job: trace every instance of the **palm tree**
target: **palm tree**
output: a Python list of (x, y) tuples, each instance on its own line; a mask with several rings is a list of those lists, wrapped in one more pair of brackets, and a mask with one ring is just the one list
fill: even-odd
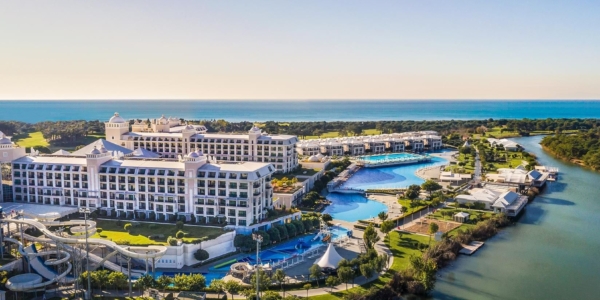
[(308, 292), (312, 287), (313, 286), (309, 283), (307, 283), (302, 287), (306, 290), (307, 294), (307, 299), (308, 297)]

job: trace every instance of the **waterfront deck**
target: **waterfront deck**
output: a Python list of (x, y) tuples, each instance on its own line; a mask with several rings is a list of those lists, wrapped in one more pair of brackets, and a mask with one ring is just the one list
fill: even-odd
[(473, 241), (468, 245), (466, 245), (462, 244), (463, 248), (459, 251), (459, 254), (470, 255), (471, 255), (484, 245), (484, 242)]

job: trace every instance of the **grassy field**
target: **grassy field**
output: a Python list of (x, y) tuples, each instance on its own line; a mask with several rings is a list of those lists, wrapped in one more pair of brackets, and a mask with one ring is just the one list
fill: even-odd
[[(111, 240), (115, 242), (122, 241), (128, 241), (132, 245), (166, 245), (167, 238), (176, 234), (177, 230), (175, 225), (167, 224), (160, 224), (142, 223), (138, 226), (133, 226), (130, 232), (124, 231), (123, 226), (129, 221), (121, 221), (122, 226), (117, 226), (117, 221), (107, 220), (97, 220), (97, 227), (104, 229), (100, 234), (96, 233), (93, 237)], [(184, 242), (190, 242), (195, 239), (206, 237), (209, 239), (215, 238), (225, 232), (220, 228), (193, 226), (184, 225), (183, 231), (189, 235), (183, 238)], [(153, 240), (149, 239), (148, 235), (163, 234), (165, 238)]]
[(39, 132), (33, 132), (28, 134), (27, 136), (15, 141), (18, 146), (25, 148), (30, 148), (34, 146), (43, 146), (48, 147), (49, 143), (45, 140), (41, 132), (37, 131)]
[[(518, 137), (520, 136), (518, 131), (509, 131), (505, 130), (504, 132), (501, 132), (502, 127), (496, 127), (489, 129), (486, 133), (484, 137), (480, 134), (474, 134), (473, 137), (477, 139), (482, 138), (492, 137), (497, 138), (503, 138)], [(532, 131), (528, 134), (532, 135), (536, 135), (553, 134), (555, 133), (552, 131)], [(566, 130), (562, 132), (565, 133), (574, 133), (579, 131), (577, 130)]]
[[(320, 137), (318, 136), (305, 136), (304, 139), (309, 139), (328, 138), (334, 138), (339, 137), (339, 132), (335, 131), (331, 131), (333, 132), (327, 132), (323, 133)], [(363, 131), (362, 135), (376, 135), (381, 134), (381, 131), (380, 131), (376, 129), (367, 129)]]
[(86, 145), (91, 143), (96, 140), (105, 138), (105, 134), (91, 134), (73, 143), (73, 145), (56, 145), (58, 146), (51, 145), (45, 140), (41, 132), (39, 131), (35, 132), (29, 133), (25, 136), (15, 140), (16, 144), (24, 148), (30, 148), (36, 146), (41, 146), (48, 147), (51, 151), (55, 151), (61, 149), (72, 151), (79, 145)]
[[(402, 206), (407, 208), (407, 212), (403, 215), (406, 217), (411, 215), (412, 213), (417, 212), (427, 207), (427, 205), (412, 207), (410, 206), (411, 200), (409, 199), (399, 199), (398, 202)], [(425, 202), (427, 201), (422, 201)]]
[[(410, 255), (422, 255), (421, 251), (414, 247), (415, 242), (426, 244), (428, 243), (429, 238), (425, 236), (416, 235), (405, 233), (401, 234), (393, 230), (389, 235), (386, 241), (394, 257), (393, 263), (388, 272), (381, 276), (377, 279), (362, 286), (356, 286), (348, 291), (361, 291), (365, 292), (372, 287), (381, 287), (391, 280), (393, 274), (398, 271), (405, 269), (410, 265)], [(324, 300), (337, 299), (342, 299), (346, 291), (337, 292), (310, 297), (310, 299)]]

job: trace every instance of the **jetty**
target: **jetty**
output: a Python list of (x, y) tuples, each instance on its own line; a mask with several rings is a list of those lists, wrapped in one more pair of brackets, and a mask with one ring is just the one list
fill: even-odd
[(462, 248), (463, 247), (459, 252), (459, 254), (470, 255), (471, 255), (484, 245), (484, 242), (474, 241), (473, 241), (467, 245), (461, 244)]

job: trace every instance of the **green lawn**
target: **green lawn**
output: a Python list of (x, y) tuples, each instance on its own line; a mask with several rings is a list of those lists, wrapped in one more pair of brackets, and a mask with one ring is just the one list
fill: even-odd
[[(410, 263), (410, 255), (422, 255), (421, 251), (414, 247), (414, 242), (428, 244), (429, 238), (425, 236), (416, 235), (405, 233), (401, 234), (393, 230), (386, 239), (386, 242), (394, 257), (393, 263), (389, 270), (383, 276), (362, 286), (356, 286), (350, 289), (352, 291), (361, 291), (365, 292), (372, 287), (381, 287), (391, 280), (394, 273), (408, 267)], [(346, 291), (341, 291), (330, 294), (326, 294), (310, 297), (310, 299), (324, 300), (337, 299), (342, 299)]]
[[(123, 226), (116, 226), (117, 221), (107, 220), (97, 220), (97, 227), (104, 229), (100, 234), (96, 233), (93, 238), (102, 238), (111, 240), (115, 242), (122, 241), (128, 241), (132, 245), (166, 245), (167, 238), (176, 234), (177, 230), (175, 225), (167, 224), (138, 223), (141, 225), (132, 227), (131, 232), (127, 232), (122, 227), (130, 221), (122, 221)], [(225, 232), (220, 228), (193, 226), (184, 225), (183, 231), (189, 235), (183, 238), (184, 242), (190, 242), (195, 239), (206, 237), (209, 239), (214, 239)], [(164, 234), (164, 239), (151, 240), (147, 237), (156, 234)]]
[(48, 147), (49, 143), (45, 140), (41, 132), (37, 132), (28, 133), (27, 136), (26, 136), (15, 141), (18, 146), (25, 148), (30, 148), (36, 146), (43, 146)]
[[(398, 202), (399, 204), (408, 209), (406, 213), (405, 212), (404, 217), (410, 216), (411, 214), (419, 211), (426, 208), (428, 206), (427, 205), (412, 207), (410, 206), (411, 200), (407, 199), (399, 199)], [(426, 203), (428, 202), (426, 201), (421, 201)]]
[[(320, 137), (318, 136), (306, 136), (302, 138), (304, 139), (309, 139), (328, 138), (334, 138), (339, 137), (339, 132), (337, 131), (333, 131), (331, 132), (327, 132), (323, 133)], [(363, 131), (361, 135), (376, 135), (381, 134), (381, 131), (380, 131), (376, 129), (367, 129)]]

